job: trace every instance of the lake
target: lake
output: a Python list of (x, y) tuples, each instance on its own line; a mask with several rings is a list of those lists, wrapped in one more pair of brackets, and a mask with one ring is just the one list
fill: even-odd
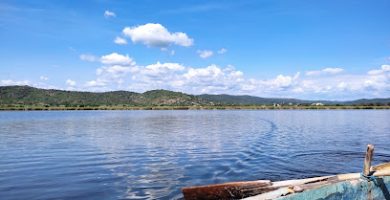
[(220, 183), (230, 181), (268, 179), (275, 181), (350, 172), (362, 171), (364, 155), (367, 143), (375, 144), (374, 164), (390, 160), (390, 110), (224, 110), (186, 111), (50, 111), (0, 112), (0, 199), (14, 200), (19, 199), (153, 199), (182, 199), (180, 188), (186, 186)]

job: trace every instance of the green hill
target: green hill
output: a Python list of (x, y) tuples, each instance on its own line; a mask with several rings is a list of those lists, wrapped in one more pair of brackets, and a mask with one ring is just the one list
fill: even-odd
[(106, 106), (192, 106), (196, 105), (207, 106), (225, 106), (272, 105), (284, 105), (289, 106), (298, 105), (309, 106), (313, 104), (318, 103), (325, 105), (344, 105), (349, 106), (353, 105), (376, 106), (390, 105), (390, 98), (374, 99), (361, 99), (353, 101), (321, 101), (305, 100), (285, 98), (264, 98), (246, 95), (240, 96), (228, 95), (224, 94), (220, 95), (212, 95), (208, 94), (198, 95), (191, 95), (179, 92), (175, 92), (166, 90), (153, 90), (142, 93), (131, 92), (127, 91), (95, 92), (89, 92), (69, 91), (49, 89), (41, 89), (28, 86), (0, 86), (0, 106), (4, 107), (33, 106), (41, 106), (46, 107), (55, 106), (72, 107), (87, 106), (91, 107)]
[(117, 91), (97, 93), (89, 92), (66, 91), (49, 89), (49, 90), (36, 88), (27, 86), (4, 86), (0, 88), (0, 105), (37, 105), (60, 106), (60, 105), (67, 106), (77, 106), (81, 105), (88, 106), (98, 106), (105, 105), (109, 106), (116, 105), (144, 106), (155, 105), (190, 105), (199, 104), (200, 100), (195, 96), (182, 93), (164, 90), (154, 90), (143, 93), (139, 93), (124, 91)]

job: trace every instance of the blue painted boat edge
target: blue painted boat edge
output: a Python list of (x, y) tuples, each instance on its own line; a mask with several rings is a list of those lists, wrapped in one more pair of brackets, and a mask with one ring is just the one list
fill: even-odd
[(390, 193), (389, 195), (390, 185), (390, 176), (384, 176), (382, 177), (376, 177), (376, 181), (369, 181), (361, 179), (346, 181), (320, 187), (320, 188), (309, 190), (299, 193), (292, 194), (284, 197), (277, 198), (277, 200), (321, 200), (333, 200), (348, 199), (361, 200), (372, 199), (377, 200), (390, 199)]

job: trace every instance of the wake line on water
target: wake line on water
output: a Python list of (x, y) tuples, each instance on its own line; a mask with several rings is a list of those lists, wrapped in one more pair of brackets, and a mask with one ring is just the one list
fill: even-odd
[[(259, 119), (259, 120), (264, 122), (269, 125), (269, 130), (264, 132), (265, 133), (260, 133), (257, 131), (250, 135), (258, 136), (251, 139), (255, 142), (248, 146), (246, 150), (239, 152), (239, 154), (235, 159), (234, 163), (228, 166), (226, 170), (215, 173), (213, 179), (215, 180), (217, 176), (218, 177), (225, 176), (231, 174), (236, 174), (238, 169), (242, 169), (251, 164), (250, 163), (250, 162), (262, 156), (265, 156), (270, 157), (270, 155), (265, 154), (263, 147), (267, 141), (268, 140), (273, 137), (274, 137), (278, 129), (277, 125), (273, 122), (269, 120), (265, 119)], [(278, 159), (280, 158), (275, 158), (271, 156), (273, 160), (274, 159)]]

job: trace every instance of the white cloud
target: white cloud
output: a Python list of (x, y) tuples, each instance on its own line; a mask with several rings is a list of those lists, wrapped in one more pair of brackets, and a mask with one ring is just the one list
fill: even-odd
[(216, 52), (219, 54), (223, 54), (227, 52), (227, 49), (223, 48), (222, 48)]
[(45, 76), (40, 76), (40, 80), (45, 81), (47, 81), (49, 78)]
[(76, 86), (77, 82), (76, 84), (76, 81), (69, 79), (66, 80), (66, 85), (69, 86), (74, 87), (72, 86)]
[(211, 57), (213, 55), (213, 51), (209, 50), (198, 50), (197, 52), (200, 57), (204, 59)]
[(127, 55), (123, 55), (116, 53), (112, 53), (101, 57), (101, 62), (105, 65), (96, 69), (96, 79), (87, 82), (84, 86), (87, 90), (127, 90), (141, 92), (153, 89), (165, 89), (184, 92), (192, 94), (209, 93), (243, 94), (266, 97), (287, 97), (307, 99), (349, 99), (364, 98), (383, 97), (390, 96), (390, 65), (384, 65), (380, 68), (371, 70), (364, 74), (359, 75), (342, 73), (344, 69), (338, 68), (327, 68), (309, 73), (307, 71), (304, 77), (298, 72), (290, 75), (280, 74), (272, 78), (267, 79), (249, 78), (242, 72), (231, 66), (222, 67), (217, 65), (212, 65), (201, 67), (186, 66), (178, 63), (164, 63), (158, 62), (144, 66), (136, 65), (134, 60)]
[(231, 67), (221, 68), (215, 65), (211, 65), (203, 68), (196, 68), (188, 67), (175, 63), (159, 63), (158, 63), (145, 66), (146, 67), (138, 66), (137, 70), (130, 73), (128, 80), (129, 84), (127, 89), (135, 91), (142, 91), (160, 88), (198, 94), (199, 93), (211, 93), (231, 91), (240, 86), (237, 83), (244, 81), (242, 72), (235, 70)]
[(181, 71), (185, 69), (185, 67), (177, 63), (163, 63), (157, 62), (156, 64), (152, 64), (147, 66), (144, 68), (147, 72), (148, 73), (153, 74), (157, 74), (164, 73), (168, 71)]
[(364, 81), (364, 85), (365, 89), (373, 91), (381, 92), (382, 91), (389, 92), (390, 90), (390, 65), (382, 65), (380, 69), (368, 71), (368, 75), (365, 79)]
[[(165, 89), (184, 92), (192, 94), (199, 94), (203, 93), (220, 94), (222, 93), (239, 95), (242, 94), (266, 97), (288, 97), (306, 99), (336, 99), (340, 100), (347, 99), (386, 97), (390, 96), (390, 65), (383, 65), (377, 69), (367, 70), (367, 73), (359, 74), (355, 74), (337, 73), (330, 76), (301, 76), (299, 72), (292, 74), (281, 74), (267, 79), (251, 78), (247, 77), (243, 72), (229, 65), (225, 67), (214, 65), (199, 67), (188, 66), (178, 63), (166, 63), (158, 62), (144, 66), (136, 65), (134, 61), (128, 56), (113, 53), (114, 56), (107, 56), (105, 61), (111, 61), (96, 69), (96, 78), (88, 81), (78, 87), (78, 90), (98, 91), (119, 90), (127, 90), (141, 92), (153, 89)], [(29, 85), (34, 87), (49, 88), (56, 88), (40, 82), (35, 83), (27, 80), (22, 81), (8, 80), (1, 80), (0, 85)], [(65, 81), (66, 89), (73, 90), (79, 85), (72, 78)]]
[(116, 17), (116, 14), (114, 12), (107, 10), (104, 12), (104, 17), (108, 18), (112, 17)]
[(8, 79), (6, 80), (0, 80), (0, 85), (4, 86), (19, 85), (30, 85), (30, 81), (26, 80), (20, 81), (16, 81)]
[(276, 78), (269, 80), (263, 82), (263, 83), (272, 89), (273, 89), (277, 88), (278, 90), (283, 89), (289, 88), (293, 86), (294, 86), (299, 78), (300, 74), (299, 72), (293, 76), (281, 75), (281, 74), (276, 77)]
[(299, 72), (294, 76), (279, 75), (275, 79), (267, 80), (246, 79), (241, 71), (235, 70), (231, 65), (224, 68), (214, 65), (197, 68), (185, 66), (177, 63), (163, 63), (157, 62), (157, 63), (145, 66), (127, 65), (128, 66), (116, 65), (111, 65), (98, 68), (96, 72), (97, 76), (96, 80), (90, 81), (85, 85), (88, 87), (115, 87), (119, 89), (124, 89), (136, 91), (142, 91), (161, 88), (174, 90), (197, 94), (202, 93), (228, 93), (239, 94), (251, 92), (257, 93), (266, 92), (263, 94), (271, 93), (275, 91), (284, 91), (295, 86), (299, 77)]
[(116, 37), (114, 41), (114, 43), (118, 44), (119, 45), (123, 45), (127, 44), (127, 40), (121, 37)]
[(119, 74), (127, 73), (131, 71), (131, 68), (129, 67), (118, 65), (114, 65), (112, 66), (104, 67), (97, 69), (97, 75), (100, 75), (104, 73), (105, 72), (116, 75)]
[(85, 87), (103, 87), (107, 85), (105, 81), (98, 79), (97, 80), (93, 80), (86, 82)]
[(81, 60), (89, 62), (94, 62), (98, 60), (99, 59), (95, 58), (97, 57), (91, 54), (81, 54), (79, 57)]
[(112, 53), (107, 55), (102, 56), (100, 60), (101, 62), (101, 63), (109, 65), (135, 65), (135, 63), (132, 58), (131, 58), (127, 55), (122, 55), (115, 52)]
[(378, 75), (388, 72), (390, 72), (390, 65), (383, 65), (382, 64), (381, 69), (373, 70), (371, 70), (367, 73), (370, 75)]
[(340, 68), (326, 68), (322, 70), (324, 72), (330, 74), (335, 74), (340, 73), (344, 71), (344, 69)]
[(336, 74), (340, 73), (344, 71), (344, 69), (340, 68), (325, 68), (321, 70), (307, 71), (306, 74), (308, 76), (325, 75), (328, 74)]
[(185, 71), (186, 67), (180, 64), (176, 63), (163, 63), (157, 62), (157, 63), (145, 66), (137, 66), (131, 73), (131, 82), (135, 85), (139, 85), (140, 88), (135, 88), (138, 92), (142, 88), (148, 88), (150, 89), (155, 88), (159, 88), (172, 89), (178, 85), (182, 78), (180, 78)]
[(110, 66), (107, 66), (99, 68), (96, 70), (96, 74), (103, 80), (109, 81), (113, 81), (117, 80), (116, 82), (120, 81), (119, 79), (127, 75), (128, 73), (137, 71), (137, 67), (130, 67), (118, 65), (114, 65)]
[(49, 89), (61, 89), (57, 87), (52, 85), (48, 85), (47, 83), (43, 82), (33, 82), (29, 80), (17, 80), (7, 79), (5, 80), (0, 80), (0, 86), (16, 86), (14, 85), (23, 86), (29, 86), (38, 88)]
[(101, 56), (100, 62), (106, 66), (99, 67), (96, 71), (97, 79), (89, 81), (84, 84), (84, 87), (89, 88), (98, 88), (103, 89), (110, 84), (120, 84), (124, 81), (123, 78), (129, 73), (137, 70), (137, 66), (135, 66), (136, 63), (128, 55), (124, 55), (113, 52), (113, 53), (106, 55)]
[(182, 76), (184, 83), (183, 85), (186, 86), (188, 91), (192, 93), (230, 93), (234, 91), (241, 91), (243, 86), (246, 82), (241, 71), (238, 71), (231, 67), (222, 68), (216, 65), (212, 65), (202, 68), (195, 68), (189, 67), (186, 71)]
[(183, 76), (188, 79), (204, 78), (208, 78), (213, 79), (223, 74), (223, 72), (220, 68), (215, 65), (212, 65), (205, 68), (189, 68), (187, 73)]
[(176, 32), (170, 33), (165, 27), (160, 24), (148, 23), (148, 24), (132, 27), (125, 27), (123, 30), (123, 34), (131, 39), (133, 43), (141, 43), (149, 47), (167, 48), (168, 46), (175, 45), (187, 47), (193, 45), (193, 39), (188, 37), (186, 33), (180, 32)]

